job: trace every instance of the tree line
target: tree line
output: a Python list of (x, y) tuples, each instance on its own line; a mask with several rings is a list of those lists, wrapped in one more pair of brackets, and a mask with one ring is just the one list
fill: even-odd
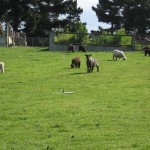
[[(80, 16), (83, 12), (83, 9), (77, 5), (77, 0), (0, 0), (0, 22), (5, 22), (9, 21), (14, 31), (21, 31), (28, 36), (47, 36), (49, 31), (55, 28), (61, 28), (68, 32), (87, 32), (86, 27), (86, 23), (82, 23), (80, 20)], [(145, 34), (148, 29), (150, 29), (150, 0), (99, 0), (97, 7), (91, 6), (91, 8), (95, 13), (97, 17), (99, 22), (102, 22), (106, 23), (111, 24), (111, 31), (112, 35), (117, 29), (124, 28), (127, 32), (135, 30), (141, 34)], [(100, 31), (103, 28), (99, 27)]]
[(111, 33), (112, 33), (116, 30), (124, 27), (127, 32), (136, 30), (139, 34), (145, 34), (148, 29), (150, 29), (150, 0), (99, 0), (99, 2), (96, 7), (92, 7), (92, 9), (96, 14), (99, 22), (103, 22), (111, 24)]
[[(9, 21), (14, 31), (20, 31), (24, 32), (28, 36), (43, 36), (48, 34), (47, 32), (51, 30), (53, 28), (61, 26), (63, 28), (67, 26), (68, 27), (67, 25), (73, 22), (80, 20), (80, 15), (83, 11), (84, 10), (79, 7), (77, 7), (77, 1), (71, 0), (65, 0), (67, 1), (59, 0), (0, 0), (0, 20), (1, 22), (6, 21), (4, 22)], [(72, 31), (74, 30), (73, 27), (69, 30)], [(66, 17), (60, 17), (64, 15)]]

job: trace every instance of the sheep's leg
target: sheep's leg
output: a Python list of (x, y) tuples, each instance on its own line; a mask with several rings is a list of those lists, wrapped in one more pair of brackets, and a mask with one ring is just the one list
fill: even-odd
[(115, 57), (113, 54), (113, 59), (114, 61)]
[(89, 68), (87, 66), (87, 73), (89, 73)]
[(75, 68), (78, 68), (78, 64), (75, 64)]
[(89, 67), (89, 74), (91, 71), (91, 67)]
[(100, 66), (96, 65), (97, 69), (97, 72), (99, 72), (99, 67)]
[(78, 64), (78, 68), (80, 68), (80, 61)]
[(1, 66), (0, 68), (1, 74), (3, 72), (3, 68)]
[(87, 67), (87, 73), (90, 73), (90, 67)]

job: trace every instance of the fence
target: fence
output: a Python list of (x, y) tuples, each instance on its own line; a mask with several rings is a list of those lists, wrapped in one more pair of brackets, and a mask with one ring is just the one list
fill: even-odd
[(133, 39), (132, 36), (128, 35), (129, 36), (125, 35), (121, 36), (122, 35), (96, 35), (79, 33), (75, 34), (58, 33), (50, 32), (49, 37), (49, 50), (67, 50), (67, 49), (69, 43), (74, 44), (77, 48), (80, 44), (84, 44), (86, 48), (86, 50), (91, 51), (104, 51), (108, 50), (119, 49), (124, 51), (125, 50), (132, 50), (132, 43)]
[(29, 46), (34, 46), (37, 47), (35, 46), (48, 47), (49, 45), (49, 39), (48, 38), (36, 37), (27, 37), (26, 39), (28, 47)]
[(145, 34), (141, 35), (143, 34), (139, 34), (135, 36), (134, 37), (133, 41), (134, 40), (133, 46), (135, 50), (144, 50), (142, 49), (146, 46), (150, 46), (150, 35), (143, 35)]
[(6, 37), (1, 35), (0, 36), (0, 46), (6, 46)]

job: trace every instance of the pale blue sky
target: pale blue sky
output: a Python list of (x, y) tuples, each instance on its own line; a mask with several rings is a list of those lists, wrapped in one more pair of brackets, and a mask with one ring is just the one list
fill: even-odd
[(92, 6), (96, 6), (98, 4), (98, 0), (77, 0), (78, 6), (79, 8), (79, 5), (82, 9), (83, 7), (83, 13), (81, 15), (81, 20), (82, 22), (86, 22), (87, 24), (87, 26), (86, 26), (88, 30), (89, 33), (91, 30), (98, 30), (98, 26), (101, 26), (103, 28), (108, 28), (111, 26), (108, 24), (98, 22), (98, 19), (95, 12), (92, 10)]

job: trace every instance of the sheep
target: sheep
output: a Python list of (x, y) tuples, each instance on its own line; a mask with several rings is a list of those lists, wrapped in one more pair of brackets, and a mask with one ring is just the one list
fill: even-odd
[(4, 73), (4, 62), (0, 62), (0, 67), (1, 73)]
[(145, 57), (148, 53), (150, 57), (150, 47), (146, 46), (145, 48), (144, 46), (144, 49)]
[(80, 57), (75, 57), (73, 60), (72, 58), (71, 65), (70, 64), (71, 68), (72, 68), (76, 67), (74, 68), (80, 68), (81, 60), (80, 62)]
[(127, 58), (124, 53), (123, 51), (117, 50), (113, 50), (113, 61), (115, 57), (117, 61), (117, 59), (118, 57), (120, 61), (120, 58), (123, 58), (123, 60), (126, 60)]
[(91, 54), (87, 55), (88, 54), (85, 54), (86, 58), (87, 72), (88, 73), (93, 72), (94, 67), (96, 66), (97, 68), (97, 72), (99, 72), (99, 66), (96, 59), (94, 58), (90, 58)]
[(68, 47), (67, 51), (71, 51), (74, 52), (75, 50), (75, 46), (71, 44), (69, 44)]
[(86, 50), (84, 46), (83, 45), (79, 45), (79, 51), (86, 52)]

